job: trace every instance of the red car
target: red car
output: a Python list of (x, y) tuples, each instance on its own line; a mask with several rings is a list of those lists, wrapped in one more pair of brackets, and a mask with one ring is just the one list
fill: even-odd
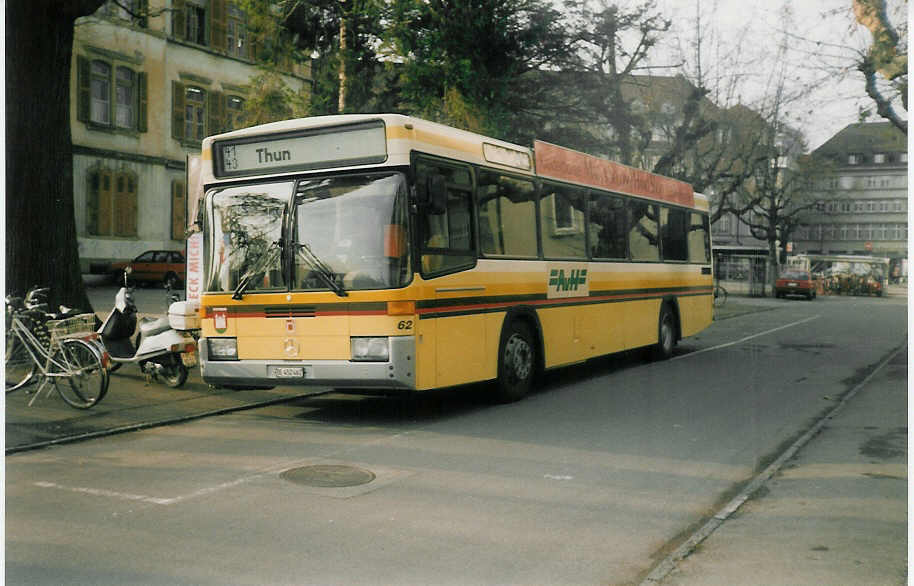
[(775, 286), (776, 297), (781, 298), (790, 295), (795, 295), (804, 296), (809, 300), (816, 298), (816, 282), (811, 277), (809, 271), (789, 270), (783, 273), (777, 280)]
[(137, 282), (160, 283), (173, 289), (186, 278), (186, 264), (183, 254), (177, 251), (161, 250), (146, 251), (131, 261), (110, 264), (109, 272), (118, 284), (122, 284), (124, 269), (129, 266), (133, 269), (128, 279)]

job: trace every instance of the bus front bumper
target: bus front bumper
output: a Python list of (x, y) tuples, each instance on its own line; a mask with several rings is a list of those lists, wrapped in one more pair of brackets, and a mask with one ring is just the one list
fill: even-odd
[(415, 351), (415, 339), (411, 336), (389, 337), (390, 347), (389, 361), (383, 362), (368, 362), (345, 360), (265, 360), (261, 359), (219, 360), (210, 360), (206, 337), (199, 341), (199, 353), (202, 378), (206, 383), (216, 385), (267, 386), (287, 385), (292, 386), (324, 386), (360, 389), (397, 389), (414, 390), (416, 370)]

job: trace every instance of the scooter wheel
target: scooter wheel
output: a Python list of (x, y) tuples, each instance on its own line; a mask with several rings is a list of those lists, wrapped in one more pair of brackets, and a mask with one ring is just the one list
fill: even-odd
[(169, 364), (162, 364), (162, 368), (159, 374), (167, 386), (171, 388), (179, 388), (184, 384), (188, 376), (188, 372), (179, 355), (172, 356)]

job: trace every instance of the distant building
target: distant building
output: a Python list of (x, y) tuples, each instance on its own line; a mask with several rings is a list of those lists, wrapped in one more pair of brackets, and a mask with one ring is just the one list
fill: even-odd
[(808, 216), (806, 225), (798, 228), (793, 238), (793, 251), (797, 253), (824, 254), (851, 254), (890, 258), (889, 278), (895, 280), (902, 275), (907, 260), (907, 210), (908, 204), (907, 183), (908, 173), (906, 136), (888, 122), (849, 124), (816, 150), (814, 154), (829, 158), (835, 166), (834, 174), (815, 187), (823, 200), (820, 209)]
[[(185, 225), (185, 155), (199, 152), (202, 137), (244, 126), (241, 113), (248, 91), (247, 84), (259, 71), (254, 60), (255, 46), (247, 32), (245, 14), (229, 0), (119, 0), (129, 11), (109, 1), (94, 14), (76, 22), (71, 75), (71, 125), (73, 144), (73, 176), (78, 242), (83, 271), (101, 267), (113, 259), (132, 258), (147, 249), (183, 250)], [(295, 92), (310, 89), (310, 67), (290, 64), (283, 81)]]

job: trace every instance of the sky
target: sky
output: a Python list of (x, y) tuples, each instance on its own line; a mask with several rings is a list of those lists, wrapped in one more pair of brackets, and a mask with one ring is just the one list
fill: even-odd
[[(872, 101), (866, 96), (863, 77), (853, 72), (842, 79), (838, 69), (842, 66), (853, 70), (854, 51), (864, 48), (869, 42), (869, 32), (857, 25), (852, 12), (852, 0), (657, 0), (658, 9), (673, 22), (674, 34), (667, 35), (655, 60), (667, 55), (674, 63), (684, 52), (695, 70), (696, 13), (701, 13), (702, 69), (709, 78), (720, 80), (718, 87), (729, 88), (733, 79), (739, 79), (738, 90), (729, 96), (722, 90), (716, 101), (722, 106), (736, 99), (749, 106), (762, 97), (772, 94), (773, 81), (778, 73), (784, 72), (787, 87), (800, 95), (786, 107), (791, 125), (804, 132), (810, 149), (815, 149), (847, 125), (859, 121), (859, 107), (872, 108)], [(890, 5), (900, 6), (906, 20), (906, 5), (900, 0), (889, 0)], [(793, 16), (785, 17), (783, 9), (786, 4)], [(874, 115), (869, 121), (883, 121)]]

